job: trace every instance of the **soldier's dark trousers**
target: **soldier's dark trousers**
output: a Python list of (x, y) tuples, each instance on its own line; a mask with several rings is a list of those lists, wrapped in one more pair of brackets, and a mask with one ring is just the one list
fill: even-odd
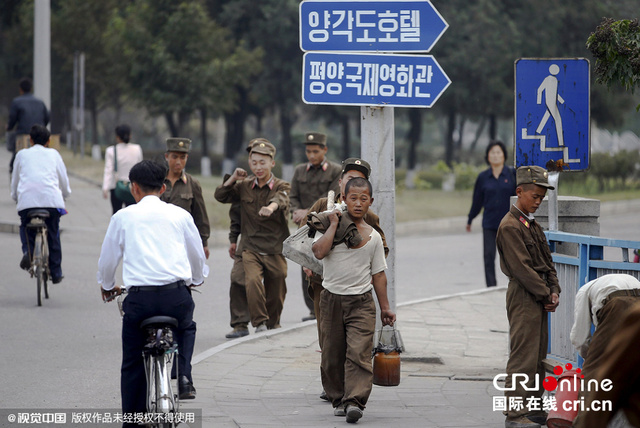
[(242, 254), (242, 263), (244, 267), (246, 292), (252, 326), (256, 327), (265, 322), (268, 329), (280, 328), (280, 316), (282, 311), (286, 293), (287, 262), (282, 254), (273, 254), (265, 255), (245, 250)]
[(310, 284), (309, 279), (303, 269), (301, 267), (302, 289), (303, 297), (306, 305), (309, 310), (311, 314), (316, 314), (313, 300), (312, 296), (308, 293), (308, 289)]
[[(527, 405), (527, 398), (532, 397), (541, 398), (544, 391), (542, 384), (545, 372), (542, 362), (547, 353), (548, 331), (548, 314), (544, 309), (543, 303), (536, 301), (534, 296), (514, 281), (509, 281), (506, 299), (507, 316), (509, 321), (510, 353), (506, 371), (505, 389), (515, 386), (514, 391), (504, 391), (508, 401), (512, 396), (522, 403), (522, 408), (518, 410), (508, 410), (508, 416), (515, 417), (529, 413)], [(520, 382), (524, 380), (523, 375), (528, 376), (527, 389), (533, 389), (537, 382), (538, 389), (534, 390), (525, 390)], [(513, 384), (513, 374), (519, 375), (514, 386)]]
[(231, 327), (246, 327), (250, 321), (250, 317), (245, 286), (244, 273), (244, 269), (241, 255), (235, 255), (234, 262), (230, 275), (230, 289), (229, 293), (230, 301), (230, 323)]
[(314, 308), (314, 312), (316, 316), (318, 336), (319, 343), (320, 349), (322, 346), (322, 337), (321, 333), (322, 321), (322, 314), (320, 308), (320, 302), (321, 292), (325, 289), (322, 285), (322, 278), (320, 275), (313, 273), (309, 281), (307, 292), (312, 297), (313, 301)]
[(376, 319), (376, 310), (372, 291), (359, 295), (342, 295), (334, 294), (325, 289), (321, 294), (320, 308), (322, 324), (322, 331), (321, 376), (323, 387), (332, 406), (352, 404), (364, 409), (372, 390), (373, 374), (371, 356)]

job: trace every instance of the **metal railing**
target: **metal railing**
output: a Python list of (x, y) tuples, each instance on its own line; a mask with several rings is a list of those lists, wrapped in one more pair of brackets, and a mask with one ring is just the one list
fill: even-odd
[[(604, 275), (614, 273), (625, 273), (640, 279), (640, 263), (633, 263), (629, 257), (630, 250), (640, 249), (640, 241), (616, 240), (592, 236), (553, 231), (544, 232), (548, 239), (562, 292), (559, 305), (555, 313), (550, 314), (549, 323), (549, 340), (548, 357), (563, 363), (569, 362), (580, 367), (583, 362), (570, 340), (570, 333), (574, 318), (575, 296), (581, 286), (592, 280)], [(556, 251), (560, 244), (575, 250), (575, 255), (562, 254)], [(605, 251), (607, 255), (611, 260), (605, 260)]]

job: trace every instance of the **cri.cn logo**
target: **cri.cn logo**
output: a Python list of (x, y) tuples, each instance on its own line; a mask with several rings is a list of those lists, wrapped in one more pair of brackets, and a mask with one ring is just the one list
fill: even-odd
[[(523, 373), (513, 373), (511, 380), (511, 386), (507, 388), (499, 385), (498, 382), (506, 379), (508, 375), (506, 373), (502, 373), (495, 376), (493, 380), (493, 384), (496, 389), (500, 391), (515, 391), (517, 383), (526, 391), (537, 391), (540, 389), (539, 377), (536, 373), (534, 385), (528, 386), (530, 379), (528, 375)], [(558, 386), (558, 380), (552, 376), (546, 376), (542, 383), (542, 387), (548, 391), (554, 391)], [(561, 384), (564, 382), (571, 382), (572, 377), (575, 384), (578, 377), (581, 379), (579, 386), (584, 390), (584, 385), (582, 385), (584, 377), (580, 368), (577, 368), (574, 375), (569, 375), (567, 379), (562, 379)], [(554, 369), (554, 374), (557, 376), (563, 375), (565, 368), (568, 372), (573, 368), (572, 364), (568, 363), (563, 367), (558, 365)], [(606, 388), (610, 386), (611, 381), (607, 379), (602, 381), (602, 389), (606, 391)]]

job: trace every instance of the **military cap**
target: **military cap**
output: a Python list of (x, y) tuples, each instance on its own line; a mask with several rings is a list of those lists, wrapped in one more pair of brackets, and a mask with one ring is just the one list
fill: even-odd
[(325, 134), (313, 132), (310, 132), (305, 134), (305, 140), (302, 144), (308, 145), (312, 144), (317, 145), (324, 147), (326, 147), (326, 142), (327, 138)]
[(547, 170), (539, 166), (522, 166), (517, 169), (516, 174), (516, 178), (517, 186), (525, 184), (534, 184), (553, 190), (556, 188), (548, 183), (548, 174)]
[(348, 158), (342, 162), (342, 175), (344, 175), (347, 171), (352, 170), (356, 170), (362, 172), (365, 176), (366, 179), (368, 179), (370, 174), (371, 169), (369, 163), (361, 159), (357, 158)]
[(275, 158), (276, 150), (275, 146), (266, 139), (261, 140), (256, 142), (251, 148), (250, 153), (257, 153), (267, 155), (271, 157), (271, 158)]
[(268, 140), (262, 137), (258, 137), (251, 140), (248, 144), (246, 148), (246, 150), (249, 154), (251, 151), (252, 147), (256, 144), (260, 142), (269, 142)]
[(191, 140), (186, 138), (168, 138), (166, 141), (167, 148), (167, 152), (180, 152), (189, 153), (190, 151)]

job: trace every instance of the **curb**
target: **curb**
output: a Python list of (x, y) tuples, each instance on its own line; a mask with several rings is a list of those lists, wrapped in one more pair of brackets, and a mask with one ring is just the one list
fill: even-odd
[[(235, 339), (213, 347), (200, 353), (192, 357), (192, 365), (196, 365), (210, 357), (215, 355), (225, 350), (242, 344), (246, 342), (268, 338), (277, 335), (282, 334), (302, 328), (311, 326), (316, 324), (317, 320), (313, 320), (295, 324), (288, 327), (264, 332)], [(489, 293), (500, 290), (504, 290), (508, 287), (493, 287), (476, 290), (450, 294), (415, 300), (397, 304), (396, 307), (397, 308), (425, 303), (459, 297)]]

